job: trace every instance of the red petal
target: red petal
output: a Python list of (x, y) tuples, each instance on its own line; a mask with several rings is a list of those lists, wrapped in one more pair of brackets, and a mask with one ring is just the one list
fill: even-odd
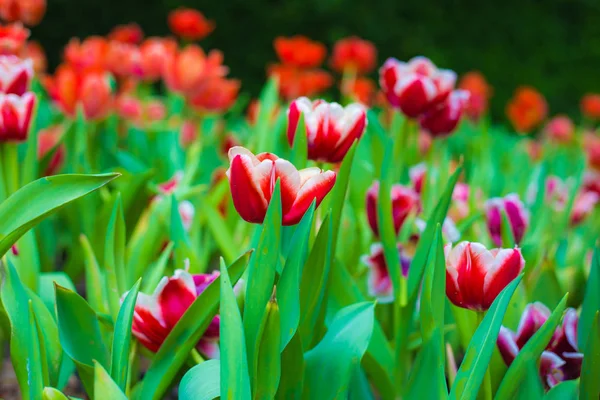
[(305, 213), (314, 199), (316, 199), (316, 205), (318, 206), (326, 195), (330, 192), (334, 185), (336, 180), (336, 174), (332, 171), (326, 171), (314, 176), (306, 181), (299, 190), (295, 202), (291, 208), (283, 217), (283, 225), (293, 225), (298, 223)]
[(515, 279), (522, 270), (524, 266), (525, 262), (519, 249), (504, 249), (499, 251), (492, 264), (487, 266), (488, 270), (484, 283), (484, 307), (487, 309), (498, 295), (511, 281)]
[[(178, 275), (177, 271), (175, 276), (169, 279), (158, 295), (157, 300), (163, 318), (167, 328), (172, 329), (196, 298), (195, 287), (193, 280), (190, 275), (184, 272)], [(187, 276), (182, 275), (187, 274)]]
[(247, 221), (253, 223), (262, 223), (265, 216), (268, 204), (263, 193), (254, 178), (252, 160), (248, 157), (238, 154), (233, 158), (229, 172), (230, 187), (234, 206), (242, 218)]
[(497, 345), (500, 353), (506, 365), (510, 365), (517, 355), (520, 349), (516, 341), (516, 337), (514, 333), (508, 329), (503, 326), (501, 326), (497, 341)]
[(289, 146), (293, 146), (294, 139), (298, 125), (299, 118), (301, 113), (298, 107), (297, 100), (290, 104), (288, 111), (288, 122), (287, 135)]
[(282, 205), (282, 211), (284, 215), (291, 209), (298, 194), (301, 184), (300, 174), (293, 164), (286, 160), (282, 159), (275, 160), (275, 174), (274, 179), (279, 179), (280, 181)]

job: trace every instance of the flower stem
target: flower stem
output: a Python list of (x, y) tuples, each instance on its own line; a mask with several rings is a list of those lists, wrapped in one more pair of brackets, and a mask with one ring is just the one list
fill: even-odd
[[(478, 394), (477, 399), (482, 400), (492, 400), (493, 396), (492, 395), (492, 391), (491, 378), (490, 371), (488, 366), (485, 373), (483, 382)], [(475, 329), (481, 324), (485, 315), (485, 312), (477, 312), (477, 326)]]
[(2, 144), (3, 149), (2, 153), (5, 184), (6, 198), (19, 189), (19, 173), (18, 150), (17, 145), (14, 143), (7, 142)]
[(195, 364), (199, 364), (205, 361), (204, 359), (196, 349), (192, 349), (191, 353), (190, 354), (191, 358)]

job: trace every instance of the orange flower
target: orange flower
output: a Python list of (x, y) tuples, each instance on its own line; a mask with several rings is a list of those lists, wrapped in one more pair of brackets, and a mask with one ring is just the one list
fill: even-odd
[(174, 40), (157, 37), (152, 37), (145, 40), (140, 47), (141, 57), (141, 79), (152, 81), (159, 79), (163, 74), (167, 65), (177, 52), (177, 44)]
[(583, 115), (587, 118), (594, 120), (600, 120), (600, 94), (594, 94), (590, 93), (585, 95), (581, 100), (580, 108)]
[(174, 34), (186, 40), (200, 40), (204, 38), (214, 30), (215, 26), (214, 22), (206, 19), (202, 13), (194, 9), (188, 8), (179, 8), (170, 12), (168, 18), (168, 23), (169, 27)]
[(275, 64), (270, 67), (268, 72), (269, 76), (273, 76), (277, 77), (279, 84), (279, 92), (282, 97), (288, 100), (303, 96), (311, 97), (324, 91), (333, 84), (333, 80), (330, 74), (325, 71), (318, 69), (300, 69), (293, 66), (282, 64)]
[(0, 55), (19, 55), (23, 49), (26, 41), (30, 33), (28, 29), (24, 28), (22, 24), (18, 23), (11, 24), (5, 25), (0, 24)]
[(527, 86), (517, 88), (513, 97), (507, 105), (506, 113), (514, 128), (520, 133), (526, 133), (531, 131), (543, 121), (547, 114), (547, 104), (545, 98), (534, 88)]
[(218, 78), (220, 79), (212, 79), (203, 84), (200, 90), (193, 94), (189, 99), (189, 103), (193, 108), (201, 111), (221, 113), (226, 112), (236, 101), (240, 86), (240, 82), (236, 80)]
[(47, 59), (44, 51), (42, 47), (39, 42), (35, 41), (27, 41), (26, 45), (23, 58), (30, 58), (33, 62), (33, 67), (36, 75), (40, 75), (46, 72), (47, 68)]
[(476, 70), (463, 75), (459, 82), (458, 87), (469, 92), (470, 96), (464, 111), (469, 118), (474, 121), (478, 121), (488, 108), (488, 103), (493, 91), (482, 74)]
[(369, 106), (373, 103), (375, 97), (376, 91), (376, 84), (372, 79), (364, 77), (358, 77), (351, 82), (350, 93), (344, 93), (354, 99), (354, 100)]
[(321, 65), (326, 55), (326, 47), (322, 44), (312, 40), (304, 36), (297, 35), (289, 38), (283, 37), (277, 37), (274, 42), (274, 47), (277, 54), (282, 63), (285, 64), (302, 68), (312, 68)]
[(84, 115), (87, 120), (98, 120), (104, 118), (110, 110), (112, 105), (112, 97), (109, 74), (101, 70), (90, 70), (83, 72), (77, 72), (72, 66), (63, 64), (57, 68), (54, 77), (46, 77), (43, 82), (50, 96), (61, 111), (71, 117), (75, 117), (77, 106), (81, 105)]
[(334, 46), (331, 62), (331, 67), (336, 71), (341, 73), (348, 69), (354, 70), (354, 72), (361, 74), (369, 74), (376, 66), (377, 51), (373, 43), (369, 41), (361, 39), (355, 36), (342, 39), (336, 42)]
[(138, 24), (134, 23), (130, 23), (125, 25), (118, 25), (113, 28), (108, 35), (108, 40), (113, 40), (124, 43), (133, 44), (139, 44), (142, 42), (144, 34), (141, 28)]
[(116, 76), (122, 78), (132, 76), (137, 76), (141, 75), (141, 53), (139, 49), (136, 45), (113, 40), (109, 42), (108, 49), (105, 59), (106, 68)]
[(82, 42), (76, 38), (71, 39), (65, 48), (64, 55), (66, 62), (70, 64), (77, 70), (94, 69), (101, 69), (105, 68), (106, 62), (106, 58), (109, 48), (108, 42), (103, 37), (97, 36), (91, 36)]
[(46, 8), (46, 0), (0, 0), (0, 17), (7, 22), (22, 22), (27, 25), (32, 26), (39, 24), (45, 14)]
[(181, 93), (192, 94), (202, 89), (202, 86), (208, 81), (215, 78), (223, 78), (228, 72), (228, 68), (222, 65), (223, 55), (219, 50), (211, 50), (208, 55), (197, 45), (188, 45), (182, 50), (168, 61), (165, 69), (164, 78), (166, 83), (170, 90)]

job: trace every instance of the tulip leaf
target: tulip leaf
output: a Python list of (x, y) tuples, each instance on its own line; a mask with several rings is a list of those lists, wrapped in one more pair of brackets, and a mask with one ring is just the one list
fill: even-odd
[(477, 328), (465, 352), (465, 355), (458, 371), (449, 396), (452, 399), (459, 399), (464, 400), (471, 399), (475, 399), (485, 375), (495, 347), (504, 316), (509, 305), (510, 301), (522, 278), (521, 274), (501, 291), (496, 298), (480, 324)]
[(272, 123), (273, 112), (278, 105), (278, 91), (279, 83), (275, 77), (271, 77), (263, 89), (259, 97), (259, 109), (254, 136), (257, 140), (256, 145), (256, 152), (265, 152), (272, 151), (274, 146), (273, 140), (276, 136), (271, 129)]
[(585, 293), (580, 318), (578, 324), (578, 344), (580, 349), (586, 349), (588, 334), (591, 331), (596, 313), (600, 310), (600, 248), (596, 247), (594, 251), (589, 275), (586, 286)]
[(580, 386), (581, 394), (580, 398), (585, 399), (597, 399), (600, 395), (600, 381), (598, 378), (600, 375), (600, 322), (599, 313), (597, 312), (590, 328), (588, 337), (586, 341), (586, 348), (584, 350), (583, 362), (581, 372), (581, 382)]
[(260, 341), (260, 327), (262, 326), (267, 304), (273, 292), (273, 286), (276, 274), (276, 268), (280, 254), (282, 211), (281, 207), (280, 182), (277, 181), (262, 227), (256, 251), (251, 258), (248, 268), (245, 304), (243, 320), (250, 377), (251, 382), (255, 382)]
[(371, 338), (374, 322), (374, 305), (368, 302), (364, 302), (345, 307), (337, 313), (329, 326), (329, 329), (322, 340), (312, 349), (305, 354), (306, 365), (305, 370), (305, 382), (303, 392), (303, 398), (316, 399), (327, 399), (346, 398), (350, 380), (360, 366), (360, 361), (365, 353)]
[(59, 390), (52, 387), (45, 387), (42, 393), (42, 400), (69, 400), (69, 398)]
[(502, 243), (504, 248), (512, 248), (516, 245), (516, 241), (512, 230), (512, 226), (505, 209), (503, 207), (501, 210), (501, 231)]
[(535, 360), (528, 360), (526, 364), (524, 377), (522, 379), (521, 384), (518, 384), (514, 398), (519, 399), (536, 400), (540, 400), (544, 398), (544, 388), (539, 376), (539, 370)]
[(46, 307), (52, 315), (55, 315), (55, 305), (56, 301), (55, 297), (54, 286), (55, 282), (60, 285), (74, 291), (76, 290), (74, 285), (69, 276), (63, 272), (46, 272), (41, 274), (40, 275), (40, 297)]
[(200, 199), (200, 209), (206, 219), (206, 224), (224, 257), (227, 262), (232, 262), (235, 258), (237, 249), (236, 243), (225, 221), (212, 203), (204, 199)]
[(300, 169), (305, 167), (307, 163), (307, 155), (308, 151), (307, 136), (304, 113), (301, 112), (298, 120), (297, 125), (294, 136), (292, 147), (292, 156), (290, 161), (298, 168)]
[[(179, 386), (179, 400), (212, 400), (221, 397), (220, 384), (220, 361), (216, 359), (212, 360), (208, 360), (190, 369), (183, 377)], [(235, 397), (224, 397), (228, 399)]]
[(127, 398), (118, 385), (107, 372), (100, 363), (94, 361), (94, 398), (99, 399), (124, 400), (127, 400)]
[(42, 292), (39, 290), (40, 268), (40, 258), (35, 231), (31, 230), (23, 235), (15, 244), (18, 251), (18, 256), (9, 251), (6, 255), (7, 259), (12, 262), (19, 274), (21, 281), (29, 288), (37, 293)]
[(115, 321), (119, 312), (121, 295), (125, 290), (125, 272), (124, 268), (125, 246), (125, 230), (121, 196), (117, 195), (113, 205), (112, 211), (107, 229), (104, 258), (104, 265), (106, 276), (108, 300), (110, 312)]
[(119, 176), (119, 174), (101, 174), (97, 175), (58, 175), (39, 179), (21, 188), (0, 204), (0, 256), (4, 255), (10, 248), (22, 235), (47, 216), (61, 207), (99, 188)]
[(272, 299), (267, 305), (266, 315), (266, 319), (263, 327), (260, 341), (258, 365), (256, 381), (256, 388), (254, 397), (261, 399), (274, 399), (278, 389), (281, 375), (281, 366), (280, 345), (281, 329), (279, 308), (276, 300)]
[[(218, 277), (198, 296), (169, 334), (154, 357), (150, 366), (145, 375), (137, 399), (161, 399), (167, 390), (191, 351), (195, 347), (217, 312), (219, 305), (220, 277)], [(235, 284), (244, 272), (250, 251), (236, 260), (228, 269), (228, 273), (231, 279), (231, 283)]]
[[(586, 398), (583, 396), (579, 397), (579, 383), (575, 380), (568, 380), (560, 383), (549, 390), (544, 397), (545, 400), (576, 400), (580, 398)], [(590, 400), (594, 397), (589, 397)]]
[(48, 371), (45, 362), (42, 358), (43, 355), (41, 346), (42, 342), (40, 341), (39, 330), (36, 320), (31, 299), (30, 298), (27, 305), (28, 309), (29, 329), (30, 336), (28, 342), (27, 374), (28, 378), (29, 394), (31, 398), (39, 398), (43, 391), (44, 385), (49, 384)]
[(109, 314), (108, 294), (106, 293), (107, 285), (105, 280), (104, 271), (101, 270), (94, 252), (88, 239), (83, 233), (80, 237), (80, 242), (83, 249), (85, 272), (85, 282), (87, 298), (88, 301), (93, 310), (101, 314)]
[(220, 392), (217, 394), (223, 393), (223, 398), (238, 398), (243, 400), (251, 398), (250, 380), (248, 370), (248, 366), (246, 354), (246, 345), (244, 337), (243, 325), (240, 313), (235, 296), (223, 258), (221, 258), (220, 267), (221, 274), (220, 291), (221, 304), (220, 305), (220, 358), (221, 362), (220, 367)]
[(527, 363), (531, 360), (536, 363), (542, 353), (551, 339), (562, 318), (566, 306), (567, 298), (566, 294), (559, 304), (554, 310), (550, 316), (535, 334), (527, 341), (509, 367), (496, 393), (496, 399), (511, 399), (521, 380), (526, 374)]
[(302, 343), (297, 331), (287, 345), (281, 355), (281, 365), (285, 366), (281, 370), (281, 374), (276, 399), (300, 399), (302, 394), (304, 379), (305, 364)]
[(127, 294), (124, 299), (118, 314), (115, 325), (112, 346), (111, 376), (122, 391), (126, 391), (127, 380), (129, 369), (129, 361), (131, 341), (131, 333), (134, 310), (136, 303), (141, 282), (139, 279), (131, 290)]
[(174, 246), (173, 242), (169, 242), (160, 255), (157, 261), (150, 265), (146, 270), (143, 277), (142, 282), (142, 293), (152, 293), (159, 283), (161, 279), (165, 276), (165, 271)]
[(377, 115), (372, 109), (367, 112), (368, 123), (367, 126), (367, 138), (369, 138), (371, 143), (372, 159), (372, 163), (375, 169), (375, 176), (380, 176), (381, 174), (380, 167), (381, 169), (381, 162), (384, 158), (384, 153), (387, 145), (389, 146), (387, 133), (381, 124)]
[(277, 296), (281, 312), (281, 336), (280, 343), (282, 352), (295, 334), (300, 320), (300, 285), (302, 269), (306, 256), (305, 256), (316, 206), (316, 202), (314, 200), (310, 207), (298, 225), (292, 237), (290, 245), (291, 250), (287, 257), (281, 276), (277, 286)]

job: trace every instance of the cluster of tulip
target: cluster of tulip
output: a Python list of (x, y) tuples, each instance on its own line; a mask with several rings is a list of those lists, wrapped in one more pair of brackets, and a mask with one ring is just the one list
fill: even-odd
[(328, 53), (324, 45), (301, 36), (275, 38), (274, 45), (279, 62), (268, 67), (269, 83), (243, 116), (239, 82), (229, 78), (221, 51), (206, 51), (195, 43), (214, 31), (216, 25), (194, 9), (176, 9), (168, 17), (168, 25), (177, 38), (146, 37), (136, 23), (117, 27), (106, 36), (71, 40), (65, 48), (64, 61), (51, 76), (45, 72), (45, 57), (24, 26), (38, 23), (46, 9), (44, 0), (0, 0), (0, 17), (10, 24), (0, 27), (0, 251), (2, 262), (0, 349), (10, 336), (10, 356), (23, 398), (59, 399), (85, 395), (66, 385), (75, 372), (91, 398), (162, 398), (177, 386), (180, 398), (448, 398), (541, 398), (545, 396), (598, 398), (600, 365), (600, 252), (590, 263), (600, 223), (600, 139), (594, 130), (600, 118), (600, 94), (583, 97), (581, 128), (561, 114), (543, 125), (549, 109), (543, 96), (531, 87), (519, 88), (505, 110), (518, 135), (485, 121), (492, 88), (478, 71), (458, 77), (421, 56), (402, 62), (390, 57), (379, 69), (379, 87), (367, 76), (377, 70), (376, 46), (355, 36), (335, 43), (329, 65), (340, 77), (340, 102), (316, 98), (333, 86), (334, 76), (322, 68)]

